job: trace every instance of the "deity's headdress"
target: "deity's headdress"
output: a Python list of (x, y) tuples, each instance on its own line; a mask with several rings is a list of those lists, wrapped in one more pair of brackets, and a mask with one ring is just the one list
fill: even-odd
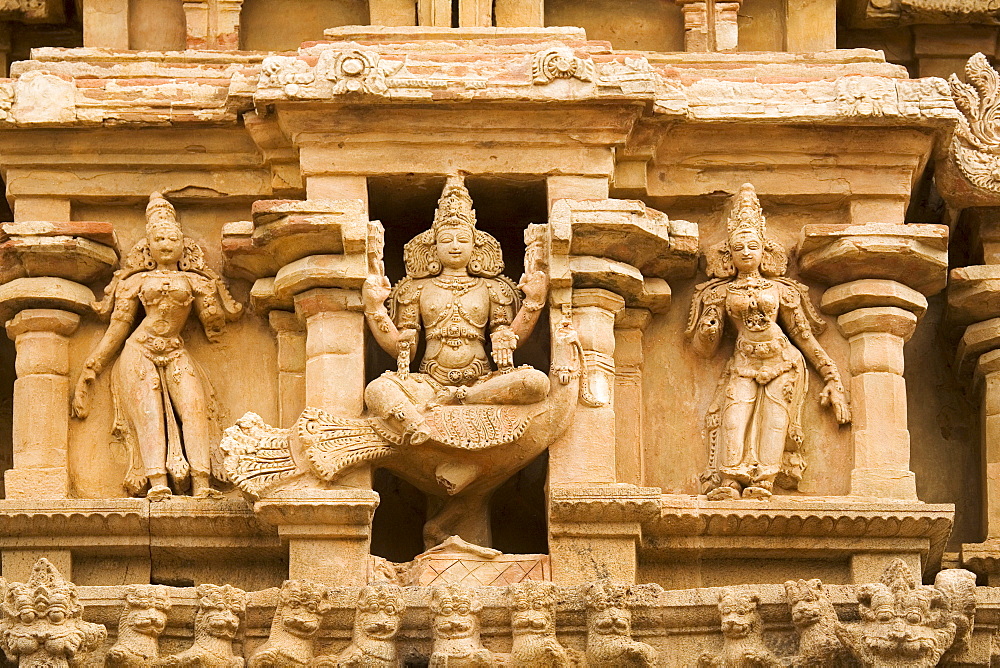
[(439, 199), (432, 226), (434, 233), (445, 227), (466, 227), (474, 230), (476, 225), (476, 216), (471, 196), (464, 184), (463, 176), (449, 176)]
[(756, 232), (763, 241), (766, 235), (766, 224), (761, 205), (752, 184), (746, 182), (741, 187), (732, 204), (727, 223), (727, 232), (730, 237), (738, 232), (751, 230)]
[(160, 228), (166, 228), (180, 232), (181, 230), (176, 218), (176, 211), (172, 204), (159, 192), (153, 192), (150, 196), (146, 209), (146, 229), (147, 235), (154, 230)]
[(763, 254), (760, 270), (763, 275), (772, 277), (783, 276), (787, 269), (787, 253), (781, 244), (767, 233), (765, 219), (760, 202), (752, 184), (746, 182), (733, 198), (726, 224), (727, 228), (727, 238), (709, 249), (705, 254), (708, 275), (712, 278), (731, 278), (737, 276), (729, 247), (729, 240), (734, 234), (753, 231), (763, 241)]
[(435, 247), (437, 234), (442, 228), (455, 227), (467, 228), (473, 232), (475, 247), (467, 269), (470, 275), (492, 278), (498, 276), (504, 268), (500, 244), (493, 236), (476, 228), (476, 216), (470, 194), (465, 186), (463, 176), (449, 176), (439, 199), (432, 226), (409, 241), (404, 247), (404, 260), (407, 276), (411, 278), (423, 278), (438, 275), (442, 269)]

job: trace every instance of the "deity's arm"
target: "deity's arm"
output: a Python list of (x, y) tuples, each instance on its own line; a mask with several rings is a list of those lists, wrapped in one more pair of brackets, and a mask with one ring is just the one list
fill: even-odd
[(697, 286), (691, 305), (686, 333), (696, 353), (703, 357), (709, 357), (715, 354), (721, 341), (725, 323), (725, 282), (720, 280), (714, 280)]
[(782, 325), (791, 340), (820, 375), (825, 382), (841, 382), (839, 371), (835, 363), (816, 338), (815, 333), (823, 324), (818, 317), (808, 311), (810, 307), (806, 302), (807, 296), (803, 294), (797, 286), (782, 282), (780, 286), (781, 294), (781, 301), (779, 316)]
[[(404, 278), (393, 288), (389, 297), (392, 304), (395, 318), (391, 316), (386, 306), (384, 297), (380, 300), (377, 296), (371, 299), (366, 298), (364, 310), (366, 320), (375, 340), (384, 351), (395, 358), (399, 356), (399, 344), (404, 336), (401, 332), (409, 331), (414, 332), (420, 329), (419, 300), (421, 285), (408, 278)], [(381, 284), (369, 286), (367, 280), (365, 291), (376, 296), (381, 288)], [(382, 276), (367, 279), (371, 281), (385, 280), (385, 287), (389, 282)], [(408, 335), (411, 345), (417, 343), (410, 334)]]
[[(546, 302), (547, 289), (548, 283), (547, 276), (544, 272), (538, 271), (524, 277), (519, 287), (525, 290), (526, 296), (510, 325), (511, 329), (518, 337), (518, 346), (522, 345), (532, 333), (538, 321), (541, 312)], [(516, 300), (512, 303), (516, 304)]]
[(138, 294), (132, 283), (125, 281), (117, 286), (113, 310), (111, 314), (110, 323), (99, 343), (91, 353), (85, 363), (85, 368), (93, 371), (95, 375), (99, 375), (117, 355), (125, 341), (131, 332), (138, 308)]

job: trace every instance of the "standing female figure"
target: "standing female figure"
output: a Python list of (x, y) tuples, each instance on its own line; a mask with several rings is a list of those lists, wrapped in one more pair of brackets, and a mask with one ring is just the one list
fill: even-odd
[[(137, 495), (149, 484), (146, 498), (157, 500), (171, 496), (170, 480), (178, 493), (186, 490), (190, 483), (194, 497), (207, 498), (219, 495), (209, 484), (212, 472), (211, 437), (212, 392), (206, 376), (187, 351), (181, 334), (193, 307), (210, 342), (216, 342), (226, 321), (239, 317), (243, 307), (233, 299), (220, 277), (206, 266), (202, 249), (192, 240), (184, 236), (177, 222), (174, 207), (159, 193), (152, 193), (146, 211), (146, 238), (137, 243), (113, 278), (102, 301), (94, 305), (99, 315), (110, 316), (110, 325), (95, 350), (89, 356), (77, 384), (72, 405), (72, 416), (84, 420), (88, 414), (94, 380), (118, 356), (112, 372), (112, 393), (115, 405), (114, 434), (129, 450), (130, 466), (124, 483), (130, 494)], [(137, 328), (132, 329), (141, 305), (144, 314)]]
[(766, 233), (765, 220), (752, 184), (744, 184), (738, 194), (727, 223), (728, 239), (706, 253), (709, 281), (697, 286), (686, 332), (698, 354), (708, 357), (717, 351), (727, 320), (736, 330), (735, 352), (727, 363), (705, 423), (710, 452), (709, 468), (701, 477), (710, 500), (745, 497), (769, 498), (779, 472), (797, 484), (805, 464), (799, 452), (803, 437), (799, 416), (807, 388), (806, 359), (826, 382), (820, 396), (821, 405), (830, 407), (840, 425), (850, 422), (850, 410), (837, 366), (814, 337), (825, 326), (809, 301), (806, 286), (786, 277), (787, 255), (781, 245)]

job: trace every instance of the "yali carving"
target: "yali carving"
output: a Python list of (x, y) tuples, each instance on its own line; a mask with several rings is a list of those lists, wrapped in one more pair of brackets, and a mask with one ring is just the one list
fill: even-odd
[(632, 639), (632, 613), (630, 607), (630, 589), (628, 585), (600, 581), (588, 585), (584, 591), (587, 613), (586, 665), (590, 668), (651, 668), (657, 664), (657, 653), (652, 646)]
[(166, 588), (160, 585), (130, 585), (125, 588), (123, 606), (119, 621), (116, 643), (108, 650), (104, 664), (110, 668), (141, 668), (154, 664), (159, 658), (158, 639), (165, 628), (171, 602)]
[(396, 650), (395, 639), (401, 625), (402, 615), (406, 608), (403, 591), (398, 585), (385, 582), (380, 582), (362, 588), (358, 596), (352, 641), (339, 655), (318, 658), (312, 665), (318, 668), (398, 668), (401, 664)]
[(764, 645), (763, 634), (763, 624), (758, 608), (759, 598), (754, 594), (734, 589), (726, 589), (720, 596), (718, 607), (721, 619), (721, 627), (723, 638), (723, 646), (720, 655), (702, 654), (698, 662), (699, 668), (776, 668), (782, 665), (772, 652)]
[(556, 636), (555, 606), (557, 601), (556, 586), (547, 582), (526, 581), (508, 586), (508, 593), (511, 603), (511, 622), (513, 637), (510, 661), (513, 665), (543, 668), (567, 668), (572, 665), (568, 652), (559, 642)]
[(158, 665), (180, 668), (243, 668), (245, 660), (234, 653), (233, 644), (246, 610), (246, 592), (230, 585), (215, 585), (207, 584), (196, 587), (198, 602), (194, 628), (194, 643), (190, 648), (178, 654), (162, 659)]
[(850, 410), (838, 368), (814, 336), (825, 326), (810, 303), (806, 287), (785, 276), (787, 256), (783, 247), (766, 232), (764, 215), (752, 185), (746, 183), (737, 195), (727, 222), (728, 238), (705, 253), (710, 280), (696, 287), (686, 333), (701, 356), (710, 356), (718, 349), (727, 321), (736, 331), (735, 351), (724, 370), (705, 422), (710, 455), (708, 470), (702, 474), (703, 490), (711, 500), (745, 497), (769, 498), (780, 474), (788, 487), (796, 485), (806, 464), (799, 451), (803, 441), (800, 413), (807, 387), (806, 359), (826, 381), (820, 401), (831, 408), (839, 424), (850, 422)]
[(475, 592), (460, 585), (446, 585), (433, 588), (431, 605), (432, 619), (433, 645), (429, 668), (492, 668), (496, 663), (493, 653), (483, 647), (481, 640), (479, 614), (483, 605), (476, 596)]
[(799, 637), (798, 653), (790, 659), (790, 665), (796, 668), (808, 668), (813, 666), (836, 665), (845, 665), (849, 663), (849, 654), (837, 636), (836, 629), (838, 619), (836, 611), (823, 589), (821, 581), (817, 579), (806, 581), (801, 579), (796, 581), (788, 581), (784, 584), (788, 602), (791, 608), (791, 618)]
[(325, 616), (331, 609), (332, 604), (329, 589), (324, 585), (304, 580), (290, 580), (283, 583), (268, 639), (254, 654), (248, 662), (249, 668), (285, 668), (291, 666), (309, 666), (315, 657), (314, 639), (319, 631)]
[(903, 560), (897, 559), (886, 568), (880, 583), (859, 585), (857, 595), (861, 621), (853, 624), (838, 624), (835, 632), (853, 656), (865, 668), (927, 668), (937, 665), (959, 636), (960, 628), (967, 633), (971, 625), (974, 608), (975, 576), (967, 571), (957, 571), (966, 575), (948, 574), (934, 586), (917, 585), (913, 574)]
[(2, 608), (2, 620), (0, 624), (0, 647), (9, 660), (22, 668), (65, 668), (80, 665), (106, 640), (107, 632), (104, 625), (83, 621), (83, 608), (73, 583), (65, 581), (57, 569), (46, 558), (41, 558), (34, 565), (27, 583), (7, 582)]
[[(83, 420), (88, 415), (94, 381), (117, 356), (112, 372), (112, 392), (115, 404), (114, 434), (130, 452), (130, 466), (124, 484), (134, 496), (150, 485), (145, 497), (155, 500), (171, 496), (171, 484), (178, 493), (191, 487), (194, 497), (205, 498), (219, 495), (211, 486), (211, 476), (224, 477), (212, 454), (212, 424), (216, 411), (215, 397), (205, 373), (188, 352), (181, 333), (193, 308), (209, 341), (217, 341), (226, 322), (237, 318), (242, 310), (218, 275), (206, 265), (203, 251), (192, 239), (185, 237), (177, 222), (174, 207), (158, 193), (152, 193), (146, 211), (146, 237), (131, 250), (109, 284), (103, 300), (94, 306), (99, 315), (110, 316), (110, 325), (94, 351), (89, 355), (78, 381), (72, 405), (72, 415)], [(141, 305), (144, 315), (138, 326), (132, 330)]]

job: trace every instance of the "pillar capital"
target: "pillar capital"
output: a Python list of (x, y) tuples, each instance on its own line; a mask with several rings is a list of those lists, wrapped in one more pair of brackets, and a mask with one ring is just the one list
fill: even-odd
[(66, 337), (70, 336), (76, 329), (79, 324), (80, 318), (78, 314), (67, 311), (55, 309), (24, 309), (16, 314), (6, 325), (7, 334), (12, 340), (16, 340), (18, 336), (27, 332), (47, 332)]
[(362, 312), (363, 308), (360, 293), (355, 290), (332, 288), (314, 288), (295, 295), (294, 300), (296, 312), (306, 319), (325, 312), (339, 312), (343, 311)]
[(894, 306), (872, 307), (855, 309), (838, 317), (837, 322), (844, 335), (850, 339), (863, 334), (872, 333), (890, 334), (906, 341), (913, 333), (917, 323), (917, 316), (910, 311)]

